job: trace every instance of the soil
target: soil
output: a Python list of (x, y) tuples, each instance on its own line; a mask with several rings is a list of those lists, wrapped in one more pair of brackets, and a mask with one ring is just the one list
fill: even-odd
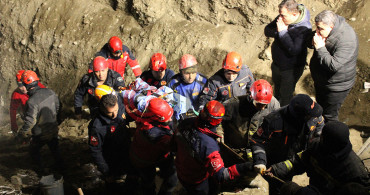
[[(176, 71), (178, 59), (185, 53), (193, 54), (197, 58), (202, 73), (209, 77), (218, 70), (225, 55), (230, 51), (236, 51), (242, 55), (243, 63), (249, 66), (257, 79), (264, 78), (271, 82), (271, 58), (270, 47), (273, 40), (263, 36), (263, 29), (278, 13), (278, 0), (267, 1), (261, 0), (242, 1), (230, 0), (204, 1), (118, 0), (31, 0), (27, 1), (5, 0), (0, 2), (0, 141), (0, 186), (10, 186), (19, 190), (21, 180), (22, 194), (31, 194), (36, 188), (39, 179), (33, 169), (26, 145), (16, 145), (10, 132), (9, 115), (9, 107), (10, 95), (16, 87), (14, 76), (18, 69), (32, 69), (38, 73), (42, 82), (57, 93), (63, 103), (63, 122), (60, 126), (60, 145), (66, 165), (64, 180), (65, 194), (76, 194), (76, 188), (83, 186), (85, 190), (92, 186), (99, 189), (101, 182), (93, 180), (82, 171), (91, 161), (86, 142), (88, 118), (77, 121), (73, 117), (73, 93), (80, 79), (87, 71), (88, 65), (94, 55), (108, 40), (112, 36), (119, 36), (133, 52), (140, 63), (143, 70), (147, 69), (150, 56), (157, 51), (165, 54), (170, 68)], [(359, 150), (365, 140), (360, 136), (361, 132), (370, 133), (370, 93), (363, 93), (364, 81), (370, 82), (369, 59), (370, 54), (369, 19), (370, 2), (366, 0), (303, 0), (299, 1), (309, 8), (312, 18), (324, 9), (330, 9), (345, 17), (358, 35), (360, 46), (357, 69), (357, 81), (340, 110), (340, 119), (351, 127), (351, 140), (355, 151)], [(308, 68), (296, 86), (296, 93), (305, 93), (314, 97), (313, 83)], [(245, 188), (241, 194), (266, 194), (268, 189), (266, 181), (259, 177), (258, 181), (261, 187), (256, 189)], [(294, 178), (301, 185), (307, 185), (308, 179), (303, 175)], [(129, 67), (125, 79), (127, 84), (135, 78)], [(50, 158), (49, 151), (45, 148), (46, 159)], [(45, 161), (49, 166), (53, 162)], [(180, 186), (177, 193), (182, 193)], [(19, 125), (23, 124), (19, 118)]]

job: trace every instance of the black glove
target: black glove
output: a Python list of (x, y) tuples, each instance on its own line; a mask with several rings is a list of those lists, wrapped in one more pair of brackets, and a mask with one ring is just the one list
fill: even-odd
[(238, 165), (237, 163), (236, 168), (240, 175), (246, 175), (252, 172), (254, 172), (253, 163), (251, 162), (247, 162), (239, 164)]

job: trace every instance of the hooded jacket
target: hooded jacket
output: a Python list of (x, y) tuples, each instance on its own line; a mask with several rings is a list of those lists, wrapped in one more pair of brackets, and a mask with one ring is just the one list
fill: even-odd
[[(327, 39), (326, 38), (325, 46), (315, 50), (310, 62), (310, 70), (316, 88), (332, 91), (344, 91), (352, 88), (355, 83), (356, 71), (356, 65), (359, 46), (358, 39), (355, 32), (351, 26), (347, 23), (343, 17), (337, 16), (334, 26)], [(312, 44), (312, 38), (307, 41)]]

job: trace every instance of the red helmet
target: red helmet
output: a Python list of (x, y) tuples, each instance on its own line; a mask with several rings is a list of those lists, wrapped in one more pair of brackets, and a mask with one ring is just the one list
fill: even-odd
[(150, 117), (153, 121), (164, 122), (166, 122), (170, 120), (173, 114), (173, 110), (171, 106), (164, 100), (159, 98), (154, 98), (149, 101), (149, 104), (147, 108), (147, 112), (148, 112), (146, 116)]
[(250, 88), (252, 98), (259, 103), (265, 104), (269, 104), (271, 101), (273, 95), (273, 91), (272, 87), (268, 81), (262, 79), (258, 79), (260, 80), (255, 81)]
[(98, 56), (94, 58), (93, 63), (93, 69), (94, 71), (98, 71), (105, 70), (107, 67), (108, 69), (108, 62), (105, 58), (101, 56)]
[(214, 126), (220, 124), (225, 113), (225, 107), (219, 102), (215, 100), (212, 100), (207, 103), (201, 112), (206, 114), (207, 119), (210, 124)]
[(22, 75), (25, 71), (26, 70), (24, 70), (19, 70), (16, 75), (17, 82), (23, 82), (21, 81)]
[(114, 36), (110, 38), (109, 41), (109, 46), (111, 50), (113, 53), (122, 52), (122, 42), (120, 38), (116, 36)]
[(150, 69), (156, 71), (162, 71), (166, 70), (167, 66), (166, 61), (166, 57), (161, 53), (156, 53), (151, 57), (150, 64)]
[(242, 60), (240, 54), (236, 52), (229, 52), (226, 56), (223, 62), (222, 68), (228, 70), (234, 71), (235, 72), (239, 72), (241, 70), (242, 64)]
[(182, 56), (179, 61), (179, 70), (185, 69), (193, 66), (197, 65), (197, 61), (195, 57), (189, 54), (186, 54)]
[(26, 85), (28, 85), (36, 81), (39, 81), (39, 79), (37, 75), (34, 71), (29, 70), (25, 71), (22, 75), (22, 79), (21, 77), (22, 82)]

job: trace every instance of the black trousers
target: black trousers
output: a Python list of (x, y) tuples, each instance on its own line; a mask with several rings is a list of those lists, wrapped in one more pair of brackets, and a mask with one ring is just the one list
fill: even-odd
[(59, 149), (59, 147), (58, 138), (56, 137), (47, 138), (43, 138), (39, 136), (33, 136), (31, 141), (30, 144), (30, 154), (34, 162), (38, 167), (40, 169), (44, 168), (43, 167), (41, 155), (41, 149), (44, 145), (48, 145), (48, 146), (55, 161), (55, 164), (57, 169), (61, 169), (63, 168), (63, 164)]
[(323, 108), (323, 114), (322, 114), (325, 119), (325, 122), (334, 121), (338, 121), (339, 110), (343, 102), (349, 93), (351, 89), (346, 90), (337, 92), (338, 91), (329, 91), (325, 89), (320, 89), (319, 87), (315, 87), (316, 93), (316, 100)]

